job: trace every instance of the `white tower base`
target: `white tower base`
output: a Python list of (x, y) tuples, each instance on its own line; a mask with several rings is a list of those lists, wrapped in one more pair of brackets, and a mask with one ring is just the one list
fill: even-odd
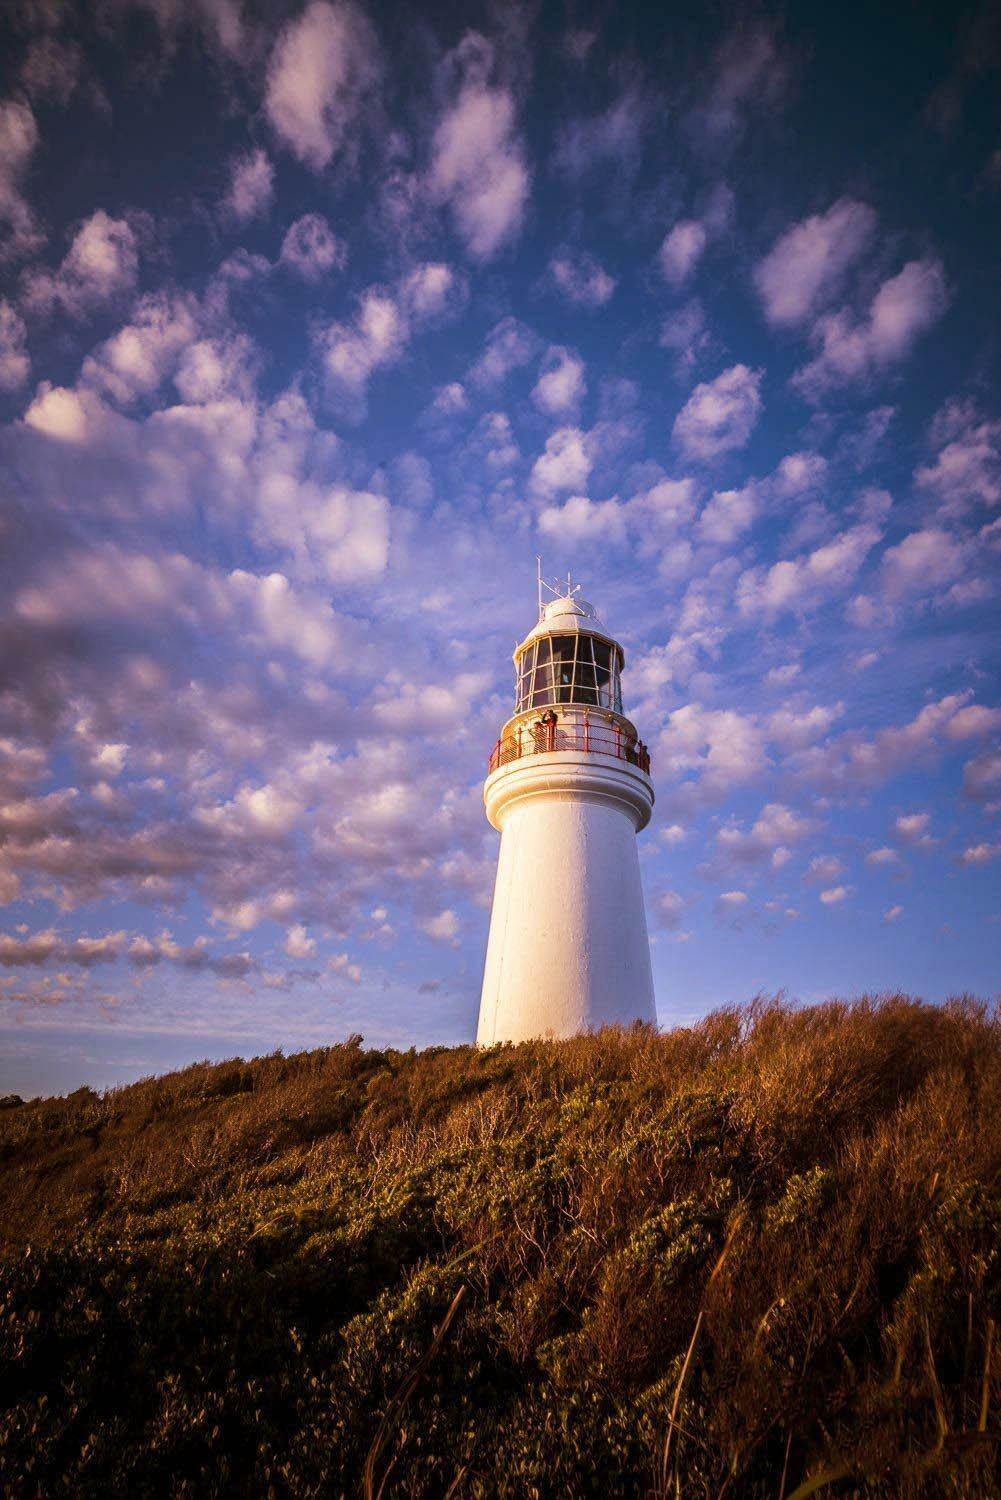
[(541, 1037), (564, 1038), (609, 1024), (655, 1023), (656, 1015), (636, 835), (649, 821), (654, 798), (650, 777), (638, 767), (615, 757), (575, 751), (552, 751), (512, 761), (492, 772), (484, 787), (487, 817), (502, 834), (476, 1042), (481, 1045)]

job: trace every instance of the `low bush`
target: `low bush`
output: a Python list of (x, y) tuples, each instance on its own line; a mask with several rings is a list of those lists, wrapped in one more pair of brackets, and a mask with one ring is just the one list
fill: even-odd
[(662, 1034), (644, 1028), (516, 1047), (365, 1051), (359, 1039), (311, 1053), (205, 1065), (103, 1094), (2, 1104), (0, 1136), (0, 1492), (15, 1495), (651, 1496), (994, 1495), (1001, 1489), (1001, 1015), (970, 999), (939, 1007), (888, 997), (798, 1010), (764, 1002)]

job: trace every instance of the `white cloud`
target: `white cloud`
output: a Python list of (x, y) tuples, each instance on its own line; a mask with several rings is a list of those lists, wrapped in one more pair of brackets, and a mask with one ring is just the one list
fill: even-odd
[(459, 274), (448, 264), (441, 262), (428, 262), (417, 266), (403, 278), (400, 287), (400, 301), (410, 316), (418, 322), (434, 322), (445, 316), (456, 314), (464, 304), (468, 295), (468, 287), (465, 277)]
[(915, 479), (918, 487), (938, 500), (945, 514), (960, 513), (975, 505), (996, 506), (1001, 502), (1001, 420), (986, 420), (971, 402), (951, 401), (938, 414), (932, 427), (932, 440), (939, 448), (934, 463), (917, 469)]
[(844, 873), (844, 865), (840, 858), (834, 855), (817, 855), (810, 860), (807, 872), (807, 879), (820, 883), (824, 883), (834, 880), (840, 875)]
[(327, 220), (319, 213), (309, 213), (294, 221), (289, 227), (283, 240), (279, 258), (281, 264), (289, 267), (307, 281), (316, 282), (333, 272), (343, 270), (348, 260), (347, 244), (333, 233)]
[(928, 847), (936, 843), (930, 834), (931, 815), (926, 811), (900, 815), (895, 819), (895, 829), (898, 837), (904, 842), (915, 847)]
[(458, 946), (458, 935), (462, 926), (454, 909), (446, 908), (435, 916), (420, 923), (426, 934), (436, 941), (446, 943), (452, 946)]
[(959, 857), (962, 864), (968, 867), (981, 867), (1001, 856), (1001, 844), (982, 842), (975, 845), (968, 846)]
[(409, 337), (408, 325), (394, 296), (384, 288), (370, 287), (360, 295), (357, 313), (351, 322), (334, 322), (317, 332), (316, 340), (329, 392), (350, 417), (359, 417), (364, 414), (367, 386), (375, 370), (397, 363), (402, 356)]
[(489, 388), (498, 385), (513, 371), (529, 363), (538, 351), (539, 340), (536, 334), (516, 318), (508, 316), (493, 327), (487, 337), (482, 352), (469, 371), (469, 379), (473, 384)]
[(745, 829), (738, 821), (732, 820), (720, 827), (716, 836), (718, 848), (732, 862), (752, 864), (768, 859), (779, 869), (788, 859), (789, 846), (801, 842), (814, 828), (813, 822), (782, 803), (768, 803), (762, 809), (758, 817), (750, 829)]
[(820, 317), (812, 330), (811, 341), (821, 349), (816, 358), (793, 376), (793, 386), (809, 401), (821, 400), (831, 389), (865, 381), (906, 357), (918, 337), (940, 320), (949, 300), (943, 268), (937, 258), (909, 262), (898, 275), (884, 282), (875, 295), (865, 317), (857, 320), (847, 309)]
[(316, 954), (316, 941), (308, 935), (308, 930), (304, 924), (296, 924), (288, 929), (284, 946), (286, 954), (295, 959), (306, 959)]
[(654, 908), (659, 924), (670, 931), (676, 931), (681, 928), (688, 903), (681, 894), (673, 890), (666, 890), (659, 893), (654, 900)]
[(606, 305), (615, 291), (616, 281), (591, 254), (583, 251), (566, 250), (554, 256), (549, 262), (549, 271), (556, 288), (574, 305), (589, 308), (596, 308)]
[(638, 161), (648, 106), (635, 90), (627, 90), (602, 113), (570, 122), (561, 128), (554, 159), (557, 169), (571, 178), (580, 178), (596, 168), (610, 165), (630, 173)]
[(37, 125), (30, 106), (20, 101), (10, 99), (0, 103), (0, 223), (6, 230), (5, 242), (0, 255), (0, 260), (7, 260), (33, 251), (43, 238), (38, 229), (35, 216), (22, 194), (22, 182), (39, 141)]
[(1001, 751), (989, 751), (970, 760), (964, 767), (963, 788), (966, 795), (976, 800), (990, 802), (1001, 796)]
[(764, 26), (752, 29), (740, 24), (723, 42), (714, 60), (710, 84), (705, 97), (691, 112), (686, 123), (698, 143), (707, 150), (717, 152), (730, 146), (743, 132), (750, 114), (755, 109), (775, 110), (785, 91), (789, 74), (789, 60), (770, 29)]
[(903, 914), (904, 908), (900, 905), (893, 905), (884, 912), (882, 920), (886, 923), (895, 923)]
[(866, 856), (866, 863), (876, 867), (899, 863), (899, 854), (892, 847), (883, 846), (870, 851)]
[(746, 570), (737, 582), (736, 599), (739, 611), (745, 615), (758, 614), (775, 615), (787, 610), (813, 610), (833, 593), (849, 585), (882, 535), (878, 528), (867, 524), (861, 524), (843, 532), (824, 545), (798, 558), (780, 561), (767, 568), (759, 567)]
[(586, 487), (592, 462), (584, 432), (577, 427), (562, 427), (553, 432), (547, 440), (544, 453), (535, 461), (530, 476), (530, 486), (535, 493), (546, 496), (563, 491), (581, 490)]
[(81, 318), (110, 303), (127, 298), (134, 291), (138, 273), (139, 249), (136, 235), (128, 220), (111, 218), (104, 210), (96, 210), (79, 228), (67, 254), (57, 271), (35, 270), (25, 275), (23, 291), (24, 303), (31, 311), (43, 314), (61, 311), (72, 318)]
[(565, 543), (595, 541), (621, 544), (625, 538), (624, 507), (614, 499), (601, 502), (595, 502), (583, 496), (572, 496), (561, 506), (546, 507), (539, 515), (538, 524), (540, 531)]
[(696, 297), (668, 314), (662, 326), (659, 338), (660, 345), (675, 352), (675, 371), (679, 378), (689, 374), (701, 357), (707, 353), (712, 343), (706, 324), (705, 314), (702, 304)]
[(691, 276), (706, 247), (709, 237), (705, 226), (699, 220), (688, 219), (677, 222), (664, 239), (659, 252), (660, 267), (665, 278), (673, 287), (679, 287)]
[(906, 595), (931, 593), (946, 587), (962, 574), (968, 565), (968, 548), (950, 534), (934, 527), (908, 534), (898, 545), (885, 550), (882, 561), (883, 584), (888, 598), (895, 601)]
[(374, 31), (364, 14), (346, 0), (335, 4), (314, 0), (299, 15), (285, 26), (276, 43), (268, 65), (265, 111), (276, 134), (298, 159), (317, 172), (327, 166), (337, 153), (353, 154), (353, 132), (376, 90), (381, 76), (380, 54)]
[(469, 32), (454, 54), (462, 79), (457, 98), (435, 128), (428, 188), (432, 201), (450, 206), (460, 235), (474, 261), (488, 262), (517, 235), (522, 225), (531, 182), (517, 128), (515, 98), (509, 90), (488, 83), (493, 67), (493, 49), (483, 37)]
[(699, 517), (697, 529), (700, 540), (714, 545), (727, 546), (749, 530), (755, 520), (757, 511), (757, 497), (755, 484), (751, 481), (741, 489), (715, 492), (704, 507)]
[(82, 381), (126, 405), (141, 396), (150, 396), (175, 369), (185, 349), (197, 339), (202, 325), (202, 314), (194, 298), (188, 295), (160, 293), (142, 297), (133, 311), (131, 321), (116, 332), (83, 362)]
[(26, 382), (30, 369), (30, 361), (27, 350), (25, 323), (6, 299), (0, 299), (0, 390), (7, 391), (15, 390)]
[(828, 463), (824, 457), (814, 452), (804, 451), (788, 455), (781, 460), (772, 477), (772, 486), (776, 495), (782, 499), (797, 497), (819, 488), (827, 475)]
[(257, 148), (236, 158), (231, 167), (230, 183), (224, 201), (224, 209), (241, 224), (266, 214), (272, 203), (274, 194), (274, 169), (265, 151)]
[(845, 197), (835, 203), (826, 213), (813, 215), (788, 229), (754, 270), (754, 279), (768, 322), (780, 326), (800, 325), (840, 291), (847, 271), (871, 242), (876, 226), (876, 214), (868, 205)]
[(715, 380), (697, 385), (674, 422), (673, 438), (688, 456), (708, 461), (745, 445), (760, 415), (762, 404), (760, 393), (761, 371), (751, 371), (746, 365), (736, 365), (722, 372)]
[(821, 891), (819, 900), (825, 905), (835, 905), (844, 902), (852, 894), (852, 887), (841, 884)]
[(532, 400), (539, 409), (550, 415), (560, 416), (572, 413), (578, 406), (586, 391), (583, 362), (575, 352), (562, 346), (551, 346), (545, 355), (540, 376), (532, 392)]

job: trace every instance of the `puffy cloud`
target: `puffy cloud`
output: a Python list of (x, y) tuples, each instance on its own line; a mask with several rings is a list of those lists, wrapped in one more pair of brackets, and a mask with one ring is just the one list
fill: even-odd
[(564, 297), (574, 305), (587, 308), (597, 308), (605, 305), (613, 295), (617, 283), (614, 279), (589, 252), (566, 249), (558, 253), (549, 261), (549, 273), (555, 286)]
[(665, 278), (673, 287), (678, 288), (692, 275), (710, 241), (727, 227), (732, 217), (734, 205), (734, 196), (725, 184), (719, 184), (712, 193), (701, 217), (679, 220), (666, 235), (659, 252), (660, 267)]
[(625, 92), (602, 113), (571, 121), (561, 128), (553, 161), (560, 172), (572, 178), (580, 178), (599, 167), (618, 167), (632, 173), (638, 162), (647, 115), (647, 104), (639, 93), (631, 89)]
[(513, 317), (505, 317), (490, 330), (482, 352), (469, 371), (469, 379), (475, 385), (490, 388), (498, 385), (513, 371), (529, 363), (538, 351), (540, 343), (537, 335), (523, 323)]
[(935, 842), (930, 833), (931, 814), (926, 811), (900, 815), (895, 819), (895, 828), (897, 835), (903, 842), (916, 847), (928, 847)]
[(586, 486), (590, 473), (592, 462), (585, 433), (577, 427), (562, 427), (553, 432), (546, 441), (545, 450), (534, 463), (530, 477), (530, 487), (537, 495), (548, 496), (562, 491), (579, 490)]
[(464, 305), (469, 292), (466, 279), (445, 262), (428, 262), (417, 266), (403, 278), (400, 287), (401, 304), (417, 322), (433, 322), (445, 316), (454, 316)]
[(810, 340), (821, 349), (816, 358), (793, 376), (794, 387), (808, 400), (819, 401), (833, 388), (864, 382), (906, 357), (919, 337), (941, 318), (949, 301), (943, 266), (936, 258), (908, 262), (899, 274), (883, 283), (876, 293), (864, 318), (858, 320), (846, 309), (819, 318), (812, 331)]
[(337, 154), (355, 155), (354, 130), (377, 91), (382, 71), (378, 42), (367, 17), (348, 0), (333, 4), (325, 0), (312, 0), (302, 12), (282, 29), (269, 61), (264, 108), (274, 131), (295, 156), (315, 171), (325, 168)]
[(556, 416), (565, 415), (577, 408), (586, 391), (583, 362), (575, 352), (562, 346), (551, 346), (544, 357), (542, 370), (532, 393), (532, 398), (536, 406), (545, 413)]
[(843, 712), (843, 705), (839, 703), (832, 706), (818, 704), (803, 710), (784, 708), (772, 713), (768, 719), (769, 738), (785, 750), (797, 750), (813, 743), (827, 733)]
[(25, 323), (6, 299), (0, 299), (0, 390), (6, 391), (15, 390), (26, 382), (30, 369), (30, 360), (27, 352)]
[(945, 513), (960, 513), (976, 505), (995, 506), (1001, 503), (1001, 421), (991, 421), (984, 418), (972, 403), (952, 400), (938, 414), (932, 427), (932, 441), (939, 447), (934, 463), (919, 468), (915, 475), (917, 487), (936, 498)]
[(232, 164), (229, 187), (224, 199), (224, 209), (242, 224), (267, 213), (274, 197), (274, 169), (266, 153), (258, 148), (236, 158)]
[(751, 864), (769, 859), (775, 868), (781, 868), (788, 858), (789, 846), (803, 841), (815, 827), (813, 822), (782, 803), (767, 803), (749, 830), (733, 819), (719, 828), (716, 835), (717, 845), (722, 855), (734, 863)]
[(84, 69), (83, 52), (77, 44), (51, 35), (35, 37), (28, 48), (21, 69), (21, 82), (27, 94), (33, 98), (49, 100), (63, 106), (67, 104), (75, 91)]
[(732, 145), (743, 134), (749, 114), (758, 109), (774, 110), (786, 91), (790, 69), (790, 59), (770, 29), (764, 26), (751, 30), (742, 25), (725, 39), (714, 58), (709, 84), (704, 97), (689, 114), (687, 124), (696, 141), (709, 151), (718, 151)]
[(898, 904), (892, 906), (885, 911), (883, 915), (883, 921), (886, 923), (894, 923), (903, 915), (904, 907)]
[(621, 544), (625, 538), (624, 507), (614, 499), (601, 502), (595, 502), (583, 496), (572, 496), (561, 506), (550, 506), (541, 511), (538, 521), (540, 531), (564, 543), (597, 541)]
[(1001, 856), (1001, 844), (982, 842), (966, 847), (959, 857), (960, 863), (967, 867), (981, 867)]
[(433, 917), (424, 921), (421, 925), (426, 934), (436, 941), (458, 946), (457, 941), (461, 926), (458, 916), (454, 910), (446, 908)]
[(847, 900), (852, 893), (853, 887), (840, 884), (831, 888), (821, 890), (819, 898), (822, 904), (830, 906), (840, 904)]
[(385, 289), (371, 287), (361, 294), (356, 315), (351, 322), (333, 322), (317, 332), (316, 343), (329, 392), (346, 414), (357, 419), (364, 415), (367, 388), (372, 375), (381, 368), (394, 364), (402, 357), (410, 332), (406, 318), (395, 297)]
[(518, 234), (522, 224), (531, 181), (516, 123), (516, 105), (512, 92), (489, 82), (494, 60), (491, 45), (475, 32), (466, 36), (453, 56), (461, 78), (458, 96), (438, 124), (434, 134), (428, 189), (433, 202), (450, 205), (461, 238), (473, 260), (487, 262)]
[(908, 534), (898, 545), (885, 550), (882, 561), (883, 584), (888, 598), (895, 600), (910, 594), (925, 594), (945, 588), (964, 572), (968, 562), (968, 548), (953, 536), (939, 529), (929, 528)]
[(317, 282), (332, 272), (342, 270), (347, 262), (347, 245), (332, 232), (327, 220), (319, 213), (309, 213), (294, 221), (289, 227), (284, 237), (278, 260), (309, 282)]
[(777, 497), (783, 499), (800, 496), (816, 489), (824, 482), (828, 468), (828, 462), (821, 454), (805, 451), (787, 455), (781, 460), (772, 477), (772, 487)]
[(754, 780), (766, 767), (765, 735), (753, 718), (732, 709), (711, 709), (697, 703), (689, 703), (671, 711), (665, 727), (652, 743), (656, 765), (672, 777), (680, 777), (687, 772), (695, 773), (703, 798), (713, 798)]
[(706, 325), (705, 313), (702, 304), (696, 297), (669, 313), (662, 326), (659, 338), (661, 346), (674, 352), (676, 373), (680, 379), (689, 374), (701, 357), (709, 350), (712, 341)]
[(899, 854), (892, 847), (884, 846), (870, 851), (866, 856), (866, 863), (878, 867), (899, 863)]
[(970, 760), (964, 767), (963, 786), (965, 794), (976, 800), (991, 802), (995, 799), (1001, 797), (1001, 751), (989, 751)]
[(186, 348), (195, 341), (202, 329), (202, 313), (194, 297), (182, 294), (156, 293), (142, 298), (133, 311), (131, 321), (122, 327), (85, 360), (82, 371), (82, 381), (100, 390), (122, 404), (128, 404), (139, 397), (152, 395), (176, 368)]
[(843, 862), (836, 855), (817, 855), (810, 860), (807, 872), (807, 879), (813, 882), (824, 883), (835, 879), (844, 872)]
[(167, 931), (152, 939), (121, 930), (94, 937), (87, 936), (65, 937), (51, 928), (22, 936), (0, 935), (0, 965), (6, 968), (35, 967), (49, 963), (58, 967), (77, 966), (88, 970), (98, 965), (124, 961), (142, 970), (166, 962), (194, 972), (209, 972), (224, 978), (241, 978), (256, 970), (257, 965), (248, 953), (217, 954), (210, 950), (207, 938), (200, 937), (191, 945), (179, 945)]
[(659, 925), (670, 931), (678, 931), (682, 926), (688, 903), (681, 894), (673, 890), (663, 890), (654, 899), (654, 909)]
[(699, 517), (697, 529), (700, 540), (713, 545), (727, 546), (736, 540), (752, 526), (757, 514), (757, 487), (752, 482), (739, 489), (714, 493), (703, 509)]
[(761, 371), (751, 371), (746, 365), (736, 365), (722, 372), (715, 380), (698, 384), (675, 420), (672, 436), (687, 456), (707, 461), (745, 446), (763, 408), (760, 393)]
[[(790, 756), (786, 764), (790, 774), (821, 791), (834, 791), (879, 785), (904, 768), (939, 754), (955, 717), (968, 705), (971, 693), (965, 692), (949, 695), (925, 705), (910, 722), (883, 727), (870, 736), (858, 730), (846, 731), (822, 745), (812, 746)], [(996, 773), (1001, 780), (1000, 764)]]
[(6, 229), (6, 239), (0, 259), (7, 260), (29, 253), (37, 247), (42, 238), (33, 212), (22, 194), (22, 183), (39, 140), (37, 125), (31, 108), (22, 101), (10, 99), (0, 102), (0, 224)]
[(316, 940), (310, 937), (305, 924), (294, 924), (287, 932), (285, 943), (285, 951), (287, 955), (295, 959), (305, 959), (314, 956), (316, 952)]
[(834, 298), (842, 288), (846, 273), (872, 241), (876, 225), (876, 214), (867, 204), (843, 197), (825, 213), (813, 215), (794, 225), (784, 233), (754, 270), (754, 281), (768, 321), (777, 326), (792, 326), (804, 323), (823, 305)]
[(31, 311), (43, 314), (61, 311), (72, 318), (83, 318), (102, 306), (127, 298), (135, 288), (138, 273), (139, 253), (138, 240), (132, 225), (124, 218), (114, 219), (103, 210), (96, 210), (79, 228), (64, 260), (56, 271), (34, 270), (25, 275), (23, 291), (24, 303)]
[(738, 580), (735, 602), (743, 615), (776, 615), (787, 610), (809, 611), (816, 608), (833, 593), (848, 586), (852, 582), (881, 535), (879, 528), (868, 524), (861, 524), (847, 530), (813, 551), (794, 559), (782, 560), (770, 566), (747, 569)]
[(708, 243), (708, 233), (704, 225), (698, 220), (687, 219), (677, 222), (666, 236), (660, 248), (659, 257), (661, 269), (666, 280), (674, 287), (682, 285), (693, 272)]

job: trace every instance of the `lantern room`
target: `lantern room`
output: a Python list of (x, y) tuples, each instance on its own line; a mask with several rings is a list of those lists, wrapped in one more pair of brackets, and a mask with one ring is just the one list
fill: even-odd
[(617, 714), (622, 714), (621, 673), (624, 658), (621, 648), (607, 633), (591, 605), (575, 596), (557, 597), (546, 606), (537, 625), (514, 653), (517, 675), (516, 714), (561, 704), (573, 704), (604, 709)]

